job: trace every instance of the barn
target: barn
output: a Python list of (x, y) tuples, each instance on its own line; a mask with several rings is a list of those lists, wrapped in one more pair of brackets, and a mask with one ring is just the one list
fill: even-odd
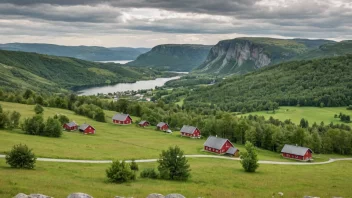
[(201, 136), (200, 130), (197, 127), (185, 125), (181, 128), (180, 133), (181, 131), (181, 136), (184, 136), (194, 138), (200, 138)]
[(283, 157), (286, 158), (298, 160), (303, 161), (307, 161), (312, 159), (312, 155), (313, 151), (309, 148), (298, 146), (285, 144), (282, 150), (281, 151)]
[(169, 125), (167, 123), (161, 122), (157, 124), (157, 130), (166, 131), (169, 129)]
[(63, 125), (63, 128), (68, 131), (74, 131), (78, 129), (78, 125), (73, 121), (72, 122), (66, 123)]
[(151, 124), (147, 121), (144, 120), (138, 123), (140, 124), (137, 124), (141, 127), (145, 127), (150, 125)]
[(206, 151), (215, 153), (220, 154), (226, 154), (228, 151), (229, 153), (227, 154), (230, 154), (234, 155), (238, 154), (239, 150), (235, 148), (231, 142), (228, 139), (220, 138), (213, 136), (209, 136), (205, 143), (204, 144), (204, 150)]
[(114, 124), (127, 125), (131, 124), (133, 122), (132, 119), (129, 114), (115, 114), (112, 119)]
[(79, 131), (85, 134), (95, 134), (95, 128), (91, 126), (88, 124), (83, 124), (79, 127)]

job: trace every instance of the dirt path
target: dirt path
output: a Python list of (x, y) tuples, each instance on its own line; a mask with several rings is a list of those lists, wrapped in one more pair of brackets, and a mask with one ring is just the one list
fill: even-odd
[[(333, 162), (337, 161), (352, 160), (352, 158), (339, 158), (335, 159), (331, 159), (327, 161), (323, 162), (310, 162), (312, 163), (306, 162), (287, 162), (271, 161), (267, 161), (259, 160), (259, 164), (263, 164), (284, 165), (316, 165), (333, 163)], [(66, 159), (62, 159), (42, 158), (37, 158), (37, 161), (51, 162), (70, 163), (78, 163), (97, 164), (101, 164), (112, 163), (112, 161), (110, 160), (82, 160)], [(203, 155), (186, 155), (187, 158), (214, 158), (218, 159), (233, 160), (238, 161), (241, 159), (237, 158), (233, 158), (221, 156)], [(135, 160), (136, 162), (141, 163), (155, 162), (158, 160), (156, 159), (141, 159), (139, 160)], [(5, 158), (5, 155), (0, 155), (0, 158)], [(130, 162), (132, 160), (126, 160), (126, 162)]]

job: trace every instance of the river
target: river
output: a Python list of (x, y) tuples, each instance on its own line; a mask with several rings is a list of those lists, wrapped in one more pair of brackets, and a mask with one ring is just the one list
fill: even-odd
[(110, 61), (97, 61), (95, 62), (106, 63), (114, 63), (125, 64), (134, 60), (112, 60)]
[(80, 90), (78, 95), (94, 95), (102, 93), (105, 94), (116, 92), (131, 91), (135, 91), (145, 89), (154, 89), (157, 85), (158, 87), (162, 86), (168, 81), (176, 79), (178, 79), (182, 76), (175, 76), (177, 77), (163, 78), (157, 78), (153, 80), (147, 80), (137, 81), (134, 83), (120, 83), (113, 85), (109, 85), (97, 87), (88, 88), (86, 89)]

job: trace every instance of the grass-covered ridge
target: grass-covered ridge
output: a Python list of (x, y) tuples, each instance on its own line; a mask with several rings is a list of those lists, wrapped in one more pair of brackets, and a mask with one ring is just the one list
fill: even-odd
[(44, 55), (33, 53), (8, 51), (0, 50), (0, 69), (5, 75), (0, 76), (0, 86), (10, 89), (14, 88), (21, 89), (45, 90), (52, 90), (55, 88), (62, 88), (69, 89), (73, 87), (101, 85), (107, 82), (107, 80), (112, 83), (127, 82), (132, 82), (137, 80), (154, 78), (161, 75), (161, 73), (150, 69), (128, 67), (112, 63), (99, 63), (86, 61), (73, 58)]
[[(274, 108), (277, 104), (281, 106), (326, 106), (330, 107), (339, 106), (347, 106), (352, 104), (352, 72), (350, 72), (352, 68), (352, 55), (338, 57), (303, 61), (296, 61), (284, 63), (278, 65), (266, 67), (262, 69), (246, 75), (237, 75), (227, 79), (222, 82), (209, 87), (198, 88), (184, 100), (184, 104), (190, 108), (197, 106), (210, 107), (214, 105), (222, 110), (236, 112), (250, 112), (270, 109)], [(276, 101), (276, 105), (271, 103)]]

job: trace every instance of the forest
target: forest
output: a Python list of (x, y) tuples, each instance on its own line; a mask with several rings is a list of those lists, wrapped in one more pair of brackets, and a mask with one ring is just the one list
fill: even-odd
[(195, 109), (199, 108), (208, 109), (212, 109), (217, 108), (223, 111), (244, 113), (249, 112), (265, 110), (274, 110), (280, 106), (304, 106), (327, 107), (347, 106), (352, 104), (352, 55), (348, 55), (338, 57), (312, 60), (288, 62), (272, 66), (268, 66), (254, 72), (244, 75), (235, 75), (223, 81), (212, 86), (194, 88), (187, 96), (184, 101), (184, 107), (187, 109)]

